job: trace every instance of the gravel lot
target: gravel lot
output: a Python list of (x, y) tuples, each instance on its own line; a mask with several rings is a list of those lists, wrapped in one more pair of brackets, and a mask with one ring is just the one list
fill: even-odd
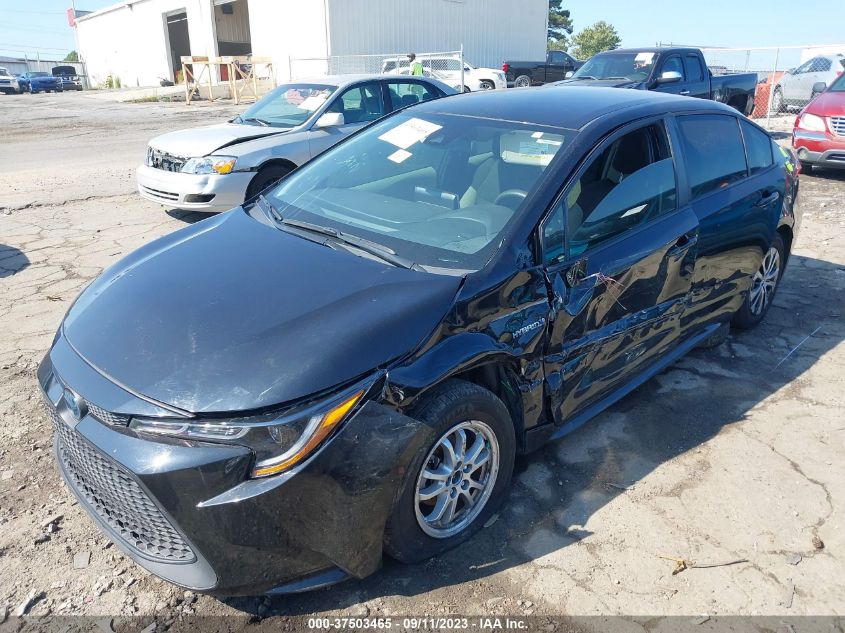
[[(381, 573), (326, 590), (270, 601), (259, 598), (222, 601), (181, 591), (145, 573), (104, 539), (62, 484), (52, 462), (50, 428), (41, 407), (34, 372), (72, 298), (104, 268), (142, 244), (202, 217), (160, 208), (134, 193), (134, 170), (150, 137), (172, 129), (219, 121), (241, 109), (230, 105), (116, 104), (76, 94), (1, 97), (4, 168), (0, 174), (0, 623), (35, 593), (28, 613), (144, 617), (127, 630), (139, 630), (155, 617), (160, 627), (186, 614), (233, 615), (232, 626), (255, 615), (272, 618), (300, 614), (408, 615), (441, 614), (582, 615), (826, 615), (845, 614), (845, 359), (845, 173), (818, 172), (800, 177), (806, 219), (778, 297), (764, 324), (753, 332), (736, 333), (719, 349), (696, 351), (570, 437), (519, 461), (512, 494), (495, 522), (458, 550), (415, 567), (386, 560)], [(703, 566), (746, 559), (730, 566), (692, 568), (673, 576), (674, 563), (659, 556), (683, 558)], [(813, 332), (787, 360), (787, 353)]]

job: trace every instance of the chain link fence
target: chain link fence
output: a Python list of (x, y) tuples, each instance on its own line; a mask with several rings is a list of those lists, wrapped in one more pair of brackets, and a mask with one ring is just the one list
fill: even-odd
[(845, 70), (845, 45), (732, 48), (702, 48), (708, 66), (715, 75), (730, 73), (755, 73), (757, 77), (755, 104), (751, 117), (772, 131), (790, 131), (796, 114)]
[(407, 53), (348, 55), (308, 58), (289, 58), (289, 75), (291, 80), (324, 75), (369, 74), (396, 74), (411, 75), (415, 73), (438, 80), (460, 91), (467, 91), (467, 87), (465, 70), (467, 70), (462, 49), (454, 51), (417, 53), (413, 63)]

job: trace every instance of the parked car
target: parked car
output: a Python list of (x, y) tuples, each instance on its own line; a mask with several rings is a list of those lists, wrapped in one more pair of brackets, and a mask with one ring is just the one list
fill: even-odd
[(226, 211), (241, 204), (346, 136), (395, 109), (418, 102), (456, 93), (451, 87), (429, 78), (376, 75), (326, 76), (284, 84), (271, 91), (243, 113), (227, 123), (178, 131), (158, 136), (150, 141), (145, 162), (137, 170), (138, 191), (143, 197), (171, 208), (208, 212)]
[(413, 105), (372, 124), (310, 161), (250, 203), (148, 243), (107, 270), (73, 302), (37, 374), (56, 433), (56, 459), (69, 487), (110, 539), (150, 572), (191, 590), (224, 594), (286, 593), (369, 575), (379, 567), (384, 552), (403, 562), (420, 561), (464, 542), (489, 519), (506, 497), (516, 456), (567, 434), (698, 345), (715, 343), (731, 323), (746, 329), (763, 320), (778, 288), (800, 220), (797, 173), (790, 150), (780, 150), (766, 132), (725, 105), (663, 94), (620, 90), (551, 88), (485, 92)]
[(582, 66), (584, 62), (577, 60), (567, 53), (559, 50), (552, 50), (547, 52), (545, 61), (532, 62), (520, 61), (503, 61), (502, 69), (506, 76), (507, 86), (520, 88), (541, 85), (562, 80)]
[(18, 81), (5, 67), (0, 67), (0, 92), (7, 94), (11, 94), (20, 92), (20, 89)]
[(845, 169), (845, 74), (838, 77), (828, 88), (821, 81), (813, 88), (814, 92), (821, 93), (802, 110), (795, 120), (792, 138), (792, 145), (804, 169), (810, 170), (815, 166)]
[(586, 62), (570, 78), (554, 84), (560, 86), (603, 86), (657, 91), (718, 101), (731, 106), (745, 115), (750, 114), (754, 107), (757, 73), (745, 73), (714, 75), (708, 68), (700, 50), (695, 48), (659, 47), (647, 49), (619, 49), (598, 54)]
[[(420, 54), (417, 59), (422, 65), (425, 72), (432, 71), (433, 77), (461, 91), (461, 62), (460, 58), (447, 55), (433, 56)], [(464, 67), (463, 78), (464, 92), (505, 88), (506, 84), (504, 73), (496, 69), (475, 67), (464, 59)], [(382, 72), (388, 74), (410, 74), (409, 60), (406, 56), (385, 59), (382, 65)]]
[(40, 92), (61, 92), (63, 89), (61, 79), (45, 72), (37, 71), (28, 71), (18, 76), (18, 81), (22, 92), (29, 92), (33, 94)]
[(59, 78), (61, 81), (63, 90), (75, 90), (80, 91), (83, 89), (82, 78), (78, 75), (75, 66), (64, 65), (62, 66), (57, 66), (52, 68), (52, 75)]
[(822, 91), (818, 89), (822, 83), (825, 88), (845, 72), (845, 56), (839, 54), (833, 55), (816, 56), (794, 69), (786, 72), (776, 83), (772, 97), (772, 111), (777, 112), (784, 112), (790, 107), (799, 108), (804, 106)]

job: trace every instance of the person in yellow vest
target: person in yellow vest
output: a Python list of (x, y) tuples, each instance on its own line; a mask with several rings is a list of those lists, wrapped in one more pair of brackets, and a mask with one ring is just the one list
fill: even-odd
[(408, 57), (411, 73), (411, 75), (416, 76), (424, 76), (423, 64), (421, 62), (417, 61), (415, 53), (410, 53), (406, 56)]

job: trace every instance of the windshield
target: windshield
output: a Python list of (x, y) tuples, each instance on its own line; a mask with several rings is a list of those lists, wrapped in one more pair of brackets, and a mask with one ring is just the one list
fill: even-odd
[(845, 73), (843, 73), (831, 84), (827, 91), (830, 92), (845, 92)]
[(266, 196), (283, 218), (330, 228), (383, 246), (404, 259), (431, 270), (467, 271), (480, 269), (492, 256), (508, 223), (519, 213), (525, 199), (555, 155), (573, 139), (575, 131), (521, 123), (444, 114), (413, 116), (413, 109), (378, 122), (298, 169)]
[(44, 72), (32, 72), (31, 71), (30, 76), (35, 77), (46, 77), (50, 76), (48, 73)]
[(235, 121), (255, 125), (290, 128), (300, 125), (310, 118), (313, 113), (327, 100), (338, 87), (329, 85), (296, 83), (281, 85), (266, 95), (240, 115)]
[(590, 59), (579, 69), (574, 73), (573, 78), (614, 79), (625, 79), (633, 81), (643, 81), (651, 75), (656, 57), (656, 52), (632, 52), (630, 53), (609, 53), (596, 55)]

